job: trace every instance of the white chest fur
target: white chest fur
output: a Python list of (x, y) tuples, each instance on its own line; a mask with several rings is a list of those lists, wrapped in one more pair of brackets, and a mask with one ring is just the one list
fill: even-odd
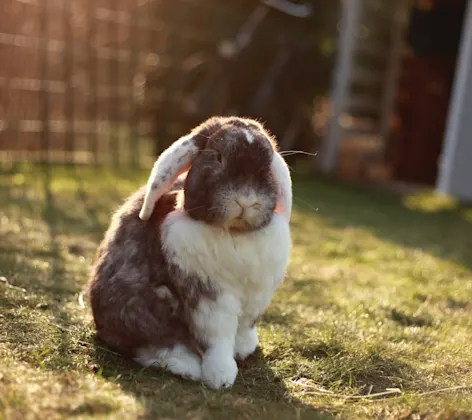
[(291, 244), (289, 227), (286, 218), (279, 214), (275, 214), (270, 224), (266, 227), (255, 232), (232, 235), (225, 231), (191, 219), (183, 211), (174, 211), (168, 215), (162, 226), (162, 234), (163, 248), (173, 263), (179, 266), (184, 272), (198, 275), (201, 279), (209, 279), (218, 287), (230, 292), (233, 296), (239, 300), (243, 314), (250, 316), (257, 316), (265, 309), (270, 302), (273, 293), (283, 279), (290, 255)]

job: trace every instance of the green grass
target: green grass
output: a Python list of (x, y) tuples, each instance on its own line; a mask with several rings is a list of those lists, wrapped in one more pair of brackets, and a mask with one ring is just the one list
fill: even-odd
[[(298, 179), (295, 183), (295, 210), (293, 216), (293, 254), (287, 278), (260, 323), (260, 351), (240, 366), (239, 378), (231, 390), (214, 392), (156, 369), (142, 369), (96, 344), (87, 301), (84, 309), (80, 303), (95, 250), (113, 212), (126, 196), (147, 179), (145, 171), (114, 173), (89, 169), (54, 168), (49, 171), (27, 166), (22, 172), (0, 175), (0, 276), (4, 277), (0, 282), (0, 419), (106, 418), (226, 419), (392, 418), (472, 418), (472, 370), (472, 209), (427, 193), (407, 197), (315, 180)], [(401, 392), (372, 396), (392, 388)]]

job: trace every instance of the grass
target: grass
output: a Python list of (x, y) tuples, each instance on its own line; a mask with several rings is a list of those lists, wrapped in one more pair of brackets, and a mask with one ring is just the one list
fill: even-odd
[(406, 197), (316, 180), (298, 179), (295, 183), (295, 210), (293, 216), (293, 255), (286, 280), (260, 323), (260, 351), (240, 366), (240, 374), (233, 389), (214, 393), (197, 384), (185, 381), (155, 369), (142, 369), (95, 343), (89, 308), (81, 300), (93, 255), (114, 209), (121, 203), (124, 197), (147, 179), (143, 171), (105, 172), (92, 169), (79, 169), (24, 167), (22, 171), (0, 175), (0, 337), (0, 419), (78, 418), (241, 419), (390, 418), (472, 418), (472, 359), (472, 209), (423, 193)]

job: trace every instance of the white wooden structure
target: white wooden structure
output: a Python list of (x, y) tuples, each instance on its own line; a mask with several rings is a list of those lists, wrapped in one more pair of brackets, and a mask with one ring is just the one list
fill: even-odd
[(464, 19), (463, 32), (457, 67), (453, 93), (449, 110), (448, 122), (444, 142), (440, 164), (437, 188), (440, 193), (454, 195), (468, 201), (472, 201), (472, 1), (469, 0)]
[[(368, 0), (343, 0), (343, 16), (340, 31), (338, 53), (332, 96), (332, 117), (328, 131), (323, 141), (318, 162), (321, 171), (329, 175), (335, 171), (341, 146), (352, 137), (353, 132), (343, 124), (343, 117), (347, 114), (355, 114), (356, 110), (365, 107), (376, 108), (380, 111), (376, 125), (371, 132), (380, 144), (380, 151), (388, 133), (388, 123), (393, 109), (398, 76), (401, 64), (401, 58), (411, 2), (407, 0), (397, 0), (390, 2), (395, 7), (390, 22), (391, 37), (389, 45), (377, 46), (364, 42), (361, 33), (364, 26), (363, 18)], [(437, 189), (441, 193), (454, 195), (465, 200), (472, 200), (472, 0), (468, 0), (468, 6), (464, 19), (463, 31), (452, 98), (450, 104), (448, 120), (439, 167)], [(383, 48), (387, 62), (386, 71), (378, 74), (368, 74), (356, 61), (357, 56), (378, 51)], [(351, 86), (354, 81), (364, 77), (366, 83), (371, 83), (377, 76), (383, 80), (382, 96), (375, 98), (362, 97), (352, 92)]]

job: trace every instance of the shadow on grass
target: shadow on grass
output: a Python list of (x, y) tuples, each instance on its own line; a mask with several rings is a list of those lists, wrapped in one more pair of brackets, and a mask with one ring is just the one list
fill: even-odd
[(111, 382), (118, 383), (126, 392), (134, 394), (146, 409), (145, 418), (203, 418), (207, 419), (260, 418), (262, 414), (268, 418), (284, 419), (289, 418), (312, 419), (324, 419), (331, 418), (329, 413), (312, 407), (291, 396), (283, 381), (275, 375), (268, 362), (259, 349), (245, 361), (239, 363), (239, 373), (235, 384), (231, 389), (215, 391), (207, 388), (202, 384), (183, 379), (157, 368), (141, 368), (132, 362), (111, 354), (102, 348), (97, 348), (95, 355), (98, 373)]
[[(293, 398), (281, 379), (277, 377), (260, 351), (240, 365), (240, 373), (233, 389), (218, 392), (210, 391), (201, 384), (183, 380), (158, 369), (142, 369), (136, 364), (110, 352), (97, 343), (88, 325), (71, 321), (71, 313), (66, 304), (74, 297), (81, 286), (73, 276), (68, 276), (64, 250), (64, 237), (77, 232), (102, 235), (106, 227), (100, 222), (97, 211), (98, 203), (87, 192), (87, 188), (80, 176), (75, 177), (78, 188), (75, 194), (76, 204), (84, 207), (86, 213), (80, 213), (78, 217), (71, 217), (64, 209), (64, 197), (59, 195), (53, 187), (53, 175), (48, 167), (42, 167), (42, 201), (33, 203), (25, 197), (17, 199), (18, 206), (32, 214), (39, 214), (47, 227), (47, 249), (37, 250), (51, 264), (46, 283), (34, 284), (34, 290), (41, 295), (37, 301), (31, 301), (21, 317), (12, 312), (6, 316), (10, 323), (8, 341), (13, 348), (25, 349), (33, 343), (33, 350), (19, 351), (23, 360), (35, 367), (60, 372), (72, 370), (83, 372), (84, 364), (89, 373), (94, 372), (108, 381), (119, 385), (126, 393), (134, 395), (144, 408), (144, 418), (159, 418), (163, 417), (178, 418), (258, 418), (262, 414), (275, 418), (296, 418), (305, 419), (328, 418), (328, 415)], [(74, 407), (61, 407), (60, 412), (65, 416), (110, 415), (115, 410), (113, 402), (93, 398)], [(35, 319), (37, 304), (44, 299), (48, 303), (43, 305), (47, 313), (43, 320)], [(12, 242), (12, 254), (24, 252)], [(82, 227), (86, 219), (89, 228), (84, 232)], [(12, 301), (12, 306), (25, 304), (18, 301)], [(64, 286), (71, 281), (70, 290)], [(27, 270), (34, 271), (34, 264)], [(56, 325), (50, 322), (51, 317)], [(36, 257), (40, 256), (34, 251)]]
[(415, 209), (408, 208), (405, 203), (406, 197), (401, 195), (382, 190), (365, 187), (342, 184), (334, 181), (308, 179), (295, 177), (294, 190), (295, 208), (302, 213), (308, 215), (315, 215), (327, 221), (334, 228), (361, 228), (367, 230), (377, 237), (404, 247), (417, 248), (436, 256), (462, 265), (468, 269), (472, 269), (472, 220), (467, 220), (464, 213), (472, 211), (472, 206), (457, 204), (444, 208), (439, 208), (432, 211), (422, 210), (420, 205)]

